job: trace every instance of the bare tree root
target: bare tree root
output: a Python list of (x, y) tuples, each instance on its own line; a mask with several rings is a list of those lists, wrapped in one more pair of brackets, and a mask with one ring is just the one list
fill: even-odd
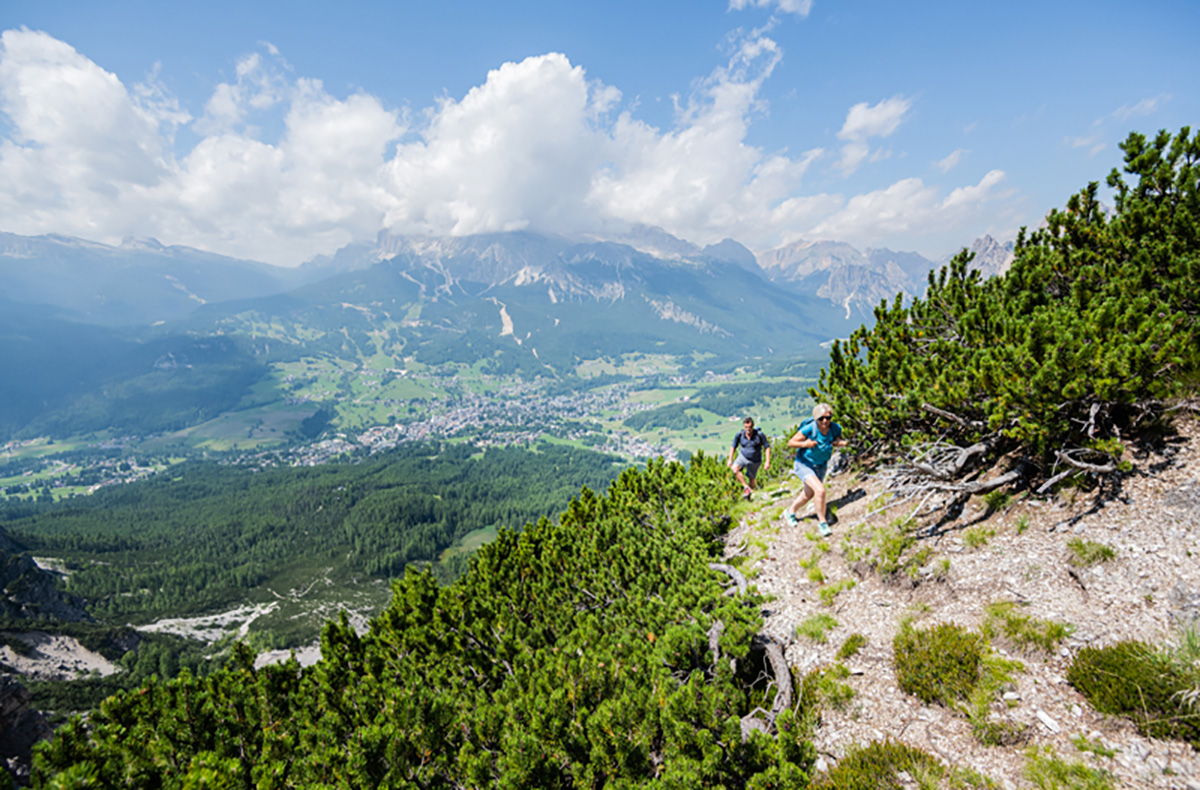
[(787, 662), (781, 645), (771, 637), (760, 634), (755, 636), (751, 649), (765, 651), (767, 662), (774, 676), (774, 684), (776, 688), (775, 698), (769, 711), (758, 708), (742, 717), (740, 721), (742, 740), (747, 742), (751, 733), (756, 730), (773, 736), (775, 729), (774, 723), (779, 714), (791, 706), (793, 698), (790, 667)]
[[(791, 706), (794, 695), (791, 671), (780, 643), (772, 637), (759, 633), (752, 639), (751, 652), (765, 652), (766, 665), (770, 668), (772, 685), (777, 689), (770, 711), (757, 708), (741, 718), (741, 730), (743, 742), (749, 738), (751, 732), (757, 730), (773, 736), (775, 728), (774, 723), (778, 715)], [(732, 579), (738, 593), (742, 594), (747, 591), (748, 585), (744, 575), (734, 567), (720, 563), (710, 563), (708, 568), (726, 575)], [(717, 619), (708, 630), (708, 645), (713, 655), (714, 666), (721, 660), (720, 639), (725, 629), (724, 623)]]

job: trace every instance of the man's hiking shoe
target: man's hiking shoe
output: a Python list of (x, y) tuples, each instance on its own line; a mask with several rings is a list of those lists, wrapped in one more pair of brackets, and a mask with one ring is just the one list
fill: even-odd
[(784, 510), (784, 516), (786, 523), (790, 526), (795, 527), (799, 525), (799, 520), (796, 515), (796, 514), (789, 510)]
[(818, 525), (818, 531), (822, 537), (827, 537), (832, 535), (832, 531), (829, 525), (826, 521), (821, 521)]
[(743, 499), (747, 501), (751, 500), (752, 494), (752, 489), (746, 486), (744, 489)]

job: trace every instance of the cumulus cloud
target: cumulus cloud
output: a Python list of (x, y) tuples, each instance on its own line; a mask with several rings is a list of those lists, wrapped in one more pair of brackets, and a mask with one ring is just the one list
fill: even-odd
[(748, 7), (769, 8), (777, 8), (782, 12), (795, 14), (802, 17), (807, 17), (813, 7), (813, 0), (730, 0), (729, 10), (741, 10)]
[(843, 146), (838, 167), (847, 176), (853, 173), (870, 155), (869, 139), (875, 137), (888, 137), (900, 126), (911, 107), (911, 101), (901, 96), (896, 96), (871, 105), (865, 102), (854, 105), (849, 111), (843, 126), (837, 135), (838, 139), (846, 141)]
[[(641, 121), (618, 88), (596, 80), (562, 54), (551, 53), (502, 64), (462, 97), (448, 97), (411, 117), (364, 93), (335, 97), (316, 79), (296, 75), (273, 45), (239, 59), (233, 77), (217, 85), (196, 119), (164, 89), (155, 71), (131, 88), (68, 45), (42, 33), (21, 29), (0, 34), (0, 111), (10, 123), (0, 134), (0, 182), (16, 186), (0, 192), (1, 230), (27, 234), (56, 232), (113, 243), (130, 234), (281, 264), (294, 264), (388, 229), (402, 233), (465, 234), (523, 229), (560, 233), (595, 232), (636, 223), (655, 225), (700, 245), (733, 237), (758, 250), (817, 235), (861, 243), (883, 240), (892, 231), (917, 237), (923, 227), (947, 228), (947, 216), (972, 217), (972, 208), (997, 199), (998, 176), (943, 196), (915, 178), (857, 197), (804, 191), (807, 174), (820, 161), (850, 167), (891, 154), (871, 141), (891, 135), (907, 116), (911, 103), (903, 97), (852, 107), (838, 136), (842, 150), (766, 151), (747, 142), (750, 128), (767, 111), (762, 89), (783, 56), (765, 29), (731, 36), (725, 61), (676, 100), (675, 116), (665, 129)], [(188, 123), (199, 140), (180, 150), (175, 132)]]
[(838, 210), (815, 225), (809, 232), (810, 238), (841, 239), (854, 239), (860, 244), (893, 244), (925, 235), (939, 223), (952, 227), (983, 222), (993, 202), (1009, 196), (998, 189), (1006, 175), (1000, 170), (991, 170), (977, 184), (955, 189), (943, 198), (938, 189), (917, 178), (903, 179), (885, 188), (852, 197)]

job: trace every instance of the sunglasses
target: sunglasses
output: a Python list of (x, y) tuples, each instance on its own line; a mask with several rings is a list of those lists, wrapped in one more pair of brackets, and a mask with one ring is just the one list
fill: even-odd
[(827, 422), (832, 420), (832, 416), (831, 415), (827, 415), (827, 416), (818, 417), (816, 421), (823, 421)]

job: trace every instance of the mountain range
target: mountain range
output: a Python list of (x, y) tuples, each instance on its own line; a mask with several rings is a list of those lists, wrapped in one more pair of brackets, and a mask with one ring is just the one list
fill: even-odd
[[(928, 272), (940, 265), (915, 253), (856, 248), (841, 242), (799, 242), (757, 255), (732, 239), (702, 248), (655, 228), (640, 226), (608, 238), (552, 236), (525, 231), (442, 238), (380, 234), (372, 243), (353, 244), (291, 270), (133, 238), (114, 247), (62, 236), (27, 237), (0, 232), (0, 370), (0, 437), (36, 430), (57, 434), (100, 424), (120, 426), (122, 410), (170, 392), (163, 429), (207, 419), (242, 400), (272, 362), (322, 356), (353, 362), (383, 354), (401, 369), (407, 360), (434, 365), (446, 362), (482, 363), (487, 372), (568, 376), (584, 361), (641, 353), (669, 354), (698, 366), (775, 356), (820, 358), (829, 342), (872, 320), (872, 309), (883, 299), (921, 294)], [(985, 237), (974, 244), (987, 274), (1003, 271), (1012, 249)], [(65, 408), (90, 415), (67, 423), (38, 421)]]

